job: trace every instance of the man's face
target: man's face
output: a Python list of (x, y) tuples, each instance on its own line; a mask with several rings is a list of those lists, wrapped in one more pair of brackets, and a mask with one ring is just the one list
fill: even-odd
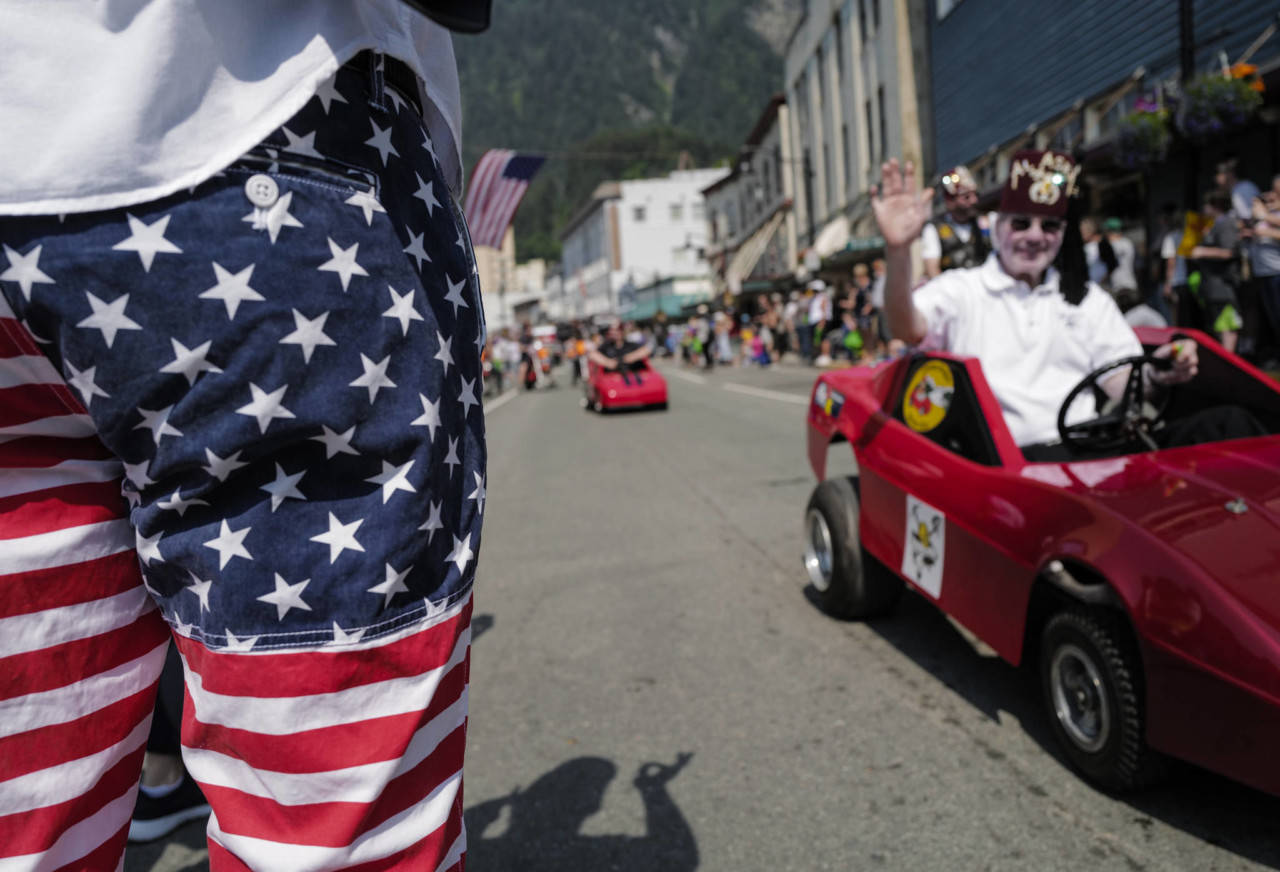
[(1001, 213), (997, 221), (996, 247), (1001, 262), (1006, 272), (1031, 283), (1041, 275), (1053, 262), (1062, 244), (1064, 219)]
[(978, 195), (976, 191), (961, 188), (954, 196), (944, 195), (944, 204), (953, 219), (962, 222), (970, 221), (975, 216), (978, 199)]
[(606, 342), (613, 344), (618, 344), (621, 340), (621, 333), (620, 328), (616, 325), (611, 325), (606, 329), (605, 338)]

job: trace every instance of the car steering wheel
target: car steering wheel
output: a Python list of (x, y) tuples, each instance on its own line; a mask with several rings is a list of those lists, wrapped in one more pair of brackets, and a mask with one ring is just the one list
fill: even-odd
[[(1086, 375), (1069, 393), (1061, 405), (1057, 420), (1057, 428), (1063, 444), (1070, 448), (1090, 452), (1114, 450), (1140, 442), (1155, 451), (1158, 447), (1151, 434), (1167, 408), (1172, 392), (1163, 389), (1152, 396), (1148, 396), (1149, 366), (1156, 370), (1169, 370), (1172, 366), (1171, 358), (1157, 358), (1149, 353), (1124, 358), (1105, 365)], [(1067, 424), (1067, 415), (1077, 398), (1087, 390), (1091, 390), (1097, 407), (1101, 412), (1095, 418), (1071, 424)], [(1126, 367), (1130, 368), (1123, 390), (1119, 397), (1111, 397), (1100, 384), (1110, 374)]]

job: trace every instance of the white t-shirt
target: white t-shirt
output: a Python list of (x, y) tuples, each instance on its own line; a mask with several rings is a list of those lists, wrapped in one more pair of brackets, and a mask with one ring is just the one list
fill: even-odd
[(825, 291), (818, 291), (810, 300), (808, 312), (808, 324), (815, 325), (828, 319), (831, 313), (831, 303), (829, 294)]
[(1084, 243), (1083, 247), (1090, 281), (1099, 284), (1106, 279), (1107, 271), (1106, 264), (1101, 261), (1099, 250), (1099, 243), (1096, 239)]
[(461, 184), (459, 88), (450, 33), (398, 0), (325, 0), (321, 2), (283, 2), (279, 0), (4, 0), (0, 12), (0, 214), (49, 214), (117, 208), (153, 200), (202, 182), (230, 164), (295, 114), (344, 62), (367, 48), (401, 59), (421, 77), (428, 130), (447, 179), (456, 190)]
[(873, 307), (878, 310), (882, 310), (884, 306), (886, 275), (880, 274), (873, 279), (870, 292), (870, 301)]
[(1117, 260), (1117, 265), (1111, 274), (1110, 284), (1113, 290), (1126, 289), (1137, 289), (1138, 285), (1135, 270), (1136, 251), (1133, 242), (1127, 237), (1122, 236), (1109, 241)]
[[(1058, 290), (1058, 273), (1050, 268), (1044, 283), (1033, 289), (1007, 274), (993, 253), (981, 267), (946, 271), (914, 292), (914, 303), (929, 325), (923, 347), (979, 358), (987, 381), (1000, 404), (1013, 439), (1019, 445), (1057, 441), (1057, 414), (1068, 393), (1087, 373), (1117, 359), (1142, 353), (1141, 345), (1109, 294), (1092, 282), (1079, 306), (1068, 304)], [(1069, 423), (1086, 420), (1096, 414), (1090, 397), (1082, 396), (1068, 416)]]
[(1247, 179), (1240, 179), (1233, 187), (1231, 192), (1232, 204), (1232, 209), (1238, 219), (1249, 222), (1252, 216), (1252, 200), (1260, 195), (1259, 187)]
[[(1187, 279), (1186, 263), (1185, 258), (1178, 254), (1178, 250), (1185, 232), (1180, 229), (1168, 231), (1163, 238), (1160, 253), (1161, 259), (1165, 261), (1171, 258), (1176, 258), (1172, 280), (1174, 286), (1186, 285)], [(1162, 281), (1165, 273), (1161, 271)]]

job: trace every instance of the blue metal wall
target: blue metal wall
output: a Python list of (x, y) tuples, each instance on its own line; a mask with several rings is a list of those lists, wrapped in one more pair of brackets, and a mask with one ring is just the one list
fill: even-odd
[[(944, 168), (963, 162), (1070, 107), (1078, 99), (1087, 98), (1125, 79), (1141, 64), (1151, 78), (1177, 73), (1179, 45), (1178, 0), (963, 0), (940, 21), (931, 21), (932, 82), (937, 167)], [(1207, 68), (1224, 48), (1233, 62), (1280, 9), (1280, 0), (1195, 0), (1194, 17), (1198, 69)], [(1260, 50), (1253, 60), (1275, 59), (1280, 53), (1280, 35), (1276, 35)], [(931, 20), (937, 4), (929, 2)]]

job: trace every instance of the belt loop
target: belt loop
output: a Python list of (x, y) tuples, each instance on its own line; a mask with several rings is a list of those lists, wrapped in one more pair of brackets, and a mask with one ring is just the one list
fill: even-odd
[(370, 84), (370, 102), (374, 107), (383, 111), (388, 111), (384, 85), (384, 68), (385, 56), (379, 52), (367, 51), (369, 63), (368, 72)]

